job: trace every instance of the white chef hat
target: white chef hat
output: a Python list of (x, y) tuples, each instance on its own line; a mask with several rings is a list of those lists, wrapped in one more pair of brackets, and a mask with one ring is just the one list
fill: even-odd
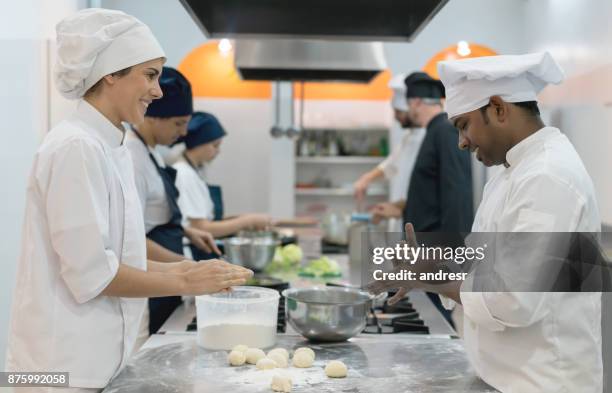
[(392, 89), (393, 96), (392, 97), (391, 104), (394, 109), (405, 112), (408, 111), (408, 107), (405, 95), (406, 93), (406, 87), (405, 82), (406, 74), (398, 74), (391, 78), (388, 85), (389, 88)]
[(564, 78), (564, 74), (561, 68), (548, 52), (522, 55), (513, 55), (493, 56), (438, 62), (438, 72), (446, 90), (446, 110), (450, 118), (478, 109), (488, 104), (491, 96), (499, 96), (506, 102), (514, 102), (535, 101), (539, 92), (550, 83), (559, 84)]
[(95, 8), (88, 8), (80, 11), (71, 16), (64, 19), (56, 26), (58, 54), (54, 72), (54, 77), (58, 90), (64, 97), (73, 99), (82, 97), (86, 91), (103, 77), (119, 70), (161, 57), (165, 57), (165, 53), (149, 28), (137, 19), (120, 11)]

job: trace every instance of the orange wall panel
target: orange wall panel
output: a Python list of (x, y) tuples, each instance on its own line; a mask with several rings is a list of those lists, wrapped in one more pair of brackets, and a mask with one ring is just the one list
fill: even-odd
[(432, 78), (439, 79), (437, 68), (437, 63), (440, 61), (452, 60), (497, 55), (495, 51), (485, 46), (470, 43), (469, 46), (471, 53), (466, 56), (460, 56), (458, 53), (458, 46), (456, 45), (450, 46), (439, 52), (430, 59), (423, 69), (423, 71), (430, 75)]
[(226, 54), (222, 54), (218, 48), (218, 40), (207, 42), (191, 51), (179, 64), (178, 69), (191, 82), (194, 97), (203, 98), (225, 98), (248, 99), (270, 99), (272, 95), (271, 83), (267, 81), (242, 81), (234, 66), (234, 54), (233, 50)]
[[(329, 100), (380, 100), (385, 101), (391, 99), (392, 92), (388, 85), (391, 75), (390, 70), (385, 70), (377, 75), (369, 84), (351, 83), (315, 82), (304, 82), (304, 99)], [(294, 98), (298, 100), (301, 96), (301, 92), (302, 82), (294, 82)]]

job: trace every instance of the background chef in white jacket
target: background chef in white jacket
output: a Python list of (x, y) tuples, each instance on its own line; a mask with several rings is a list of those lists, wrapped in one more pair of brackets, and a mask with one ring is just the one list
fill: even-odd
[[(563, 78), (562, 70), (547, 52), (520, 56), (498, 56), (439, 63), (438, 70), (447, 92), (447, 108), (450, 118), (459, 131), (460, 148), (468, 148), (487, 166), (500, 165), (504, 166), (487, 184), (472, 228), (472, 232), (600, 232), (601, 222), (592, 181), (575, 149), (559, 129), (545, 126), (540, 119), (536, 96), (548, 83), (560, 83)], [(420, 282), (404, 283), (395, 301), (411, 287), (422, 287), (439, 293), (462, 304), (464, 315), (464, 337), (466, 350), (473, 366), (484, 381), (503, 392), (601, 392), (603, 380), (601, 336), (601, 293), (537, 292), (470, 292), (473, 276), (468, 276), (467, 282), (442, 285), (430, 285)], [(375, 293), (386, 287), (398, 286), (398, 282), (376, 282), (371, 285)], [(410, 225), (406, 227), (410, 238)]]
[[(393, 148), (388, 157), (376, 167), (361, 175), (353, 185), (355, 200), (362, 205), (368, 186), (374, 181), (384, 177), (390, 181), (390, 189), (389, 200), (393, 201), (405, 198), (413, 167), (420, 147), (425, 135), (425, 129), (413, 124), (408, 114), (408, 105), (405, 97), (406, 93), (405, 74), (399, 74), (390, 79), (389, 86), (393, 92), (391, 103), (394, 113), (394, 121), (391, 131), (391, 136)], [(389, 229), (393, 231), (401, 231), (401, 220), (391, 219), (389, 223)]]
[(70, 388), (27, 388), (28, 392), (97, 392), (121, 371), (131, 353), (147, 297), (217, 292), (245, 282), (253, 272), (221, 261), (164, 263), (146, 261), (145, 236), (140, 203), (135, 189), (131, 159), (125, 146), (122, 122), (141, 122), (149, 103), (161, 96), (158, 79), (166, 56), (147, 26), (135, 18), (118, 11), (86, 8), (57, 24), (58, 60), (54, 75), (59, 90), (67, 98), (79, 100), (75, 113), (48, 132), (36, 154), (29, 179), (21, 249), (10, 322), (6, 369), (13, 372), (60, 371), (69, 373)]

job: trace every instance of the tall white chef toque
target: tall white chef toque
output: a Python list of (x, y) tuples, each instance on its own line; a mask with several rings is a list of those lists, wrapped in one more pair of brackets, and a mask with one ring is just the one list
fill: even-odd
[(165, 57), (165, 53), (149, 28), (136, 18), (120, 11), (95, 8), (88, 8), (80, 11), (62, 20), (56, 25), (58, 55), (54, 71), (54, 78), (59, 92), (65, 97), (71, 99), (81, 98), (85, 92), (104, 76), (131, 66), (155, 59)]
[(408, 107), (405, 95), (406, 93), (406, 86), (404, 81), (406, 77), (406, 74), (398, 74), (391, 78), (389, 82), (388, 86), (392, 91), (393, 95), (392, 96), (391, 104), (394, 109), (405, 112), (408, 111)]
[(548, 52), (521, 55), (506, 55), (482, 57), (451, 61), (438, 62), (438, 73), (446, 91), (446, 110), (450, 118), (478, 109), (488, 104), (490, 97), (497, 95), (507, 102), (511, 103), (516, 102), (535, 101), (539, 92), (550, 83), (559, 84), (564, 80), (564, 73), (562, 69)]

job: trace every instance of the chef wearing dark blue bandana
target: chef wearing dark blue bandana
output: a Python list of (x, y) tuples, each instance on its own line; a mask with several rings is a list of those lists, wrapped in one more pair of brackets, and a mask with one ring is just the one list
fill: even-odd
[[(256, 228), (263, 228), (270, 224), (270, 216), (262, 214), (243, 214), (224, 219), (220, 188), (209, 184), (204, 173), (205, 165), (214, 159), (219, 153), (222, 140), (226, 133), (218, 119), (213, 114), (202, 112), (195, 112), (188, 126), (188, 133), (183, 139), (185, 146), (184, 155), (173, 165), (177, 172), (177, 180), (176, 184), (180, 194), (178, 202), (184, 217), (183, 225), (188, 225), (211, 233), (216, 237), (224, 237), (235, 233), (243, 229)], [(200, 254), (195, 250), (194, 257)]]
[[(191, 87), (186, 78), (178, 71), (165, 66), (159, 80), (163, 94), (162, 98), (149, 104), (143, 124), (131, 125), (126, 144), (132, 155), (135, 173), (135, 181), (143, 209), (147, 242), (147, 258), (169, 262), (183, 260), (183, 237), (188, 236), (199, 247), (203, 247), (208, 251), (214, 250), (212, 236), (194, 228), (183, 228), (182, 223), (182, 215), (177, 202), (179, 194), (175, 184), (176, 170), (166, 165), (154, 147), (158, 145), (169, 145), (186, 134), (187, 128), (193, 109)], [(150, 319), (149, 324), (149, 332), (154, 334), (181, 302), (181, 297), (149, 298)]]

